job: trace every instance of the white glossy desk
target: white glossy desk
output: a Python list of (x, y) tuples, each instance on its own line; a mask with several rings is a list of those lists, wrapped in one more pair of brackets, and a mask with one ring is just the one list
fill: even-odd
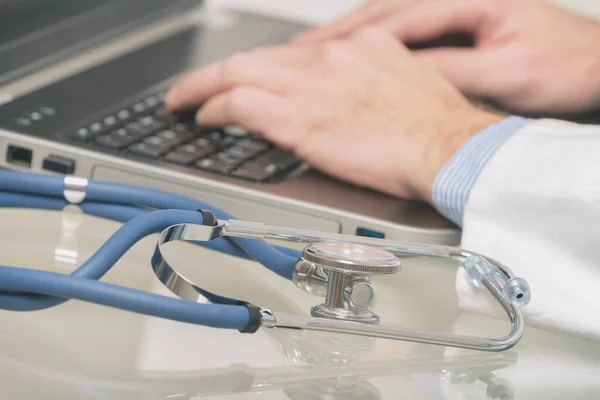
[[(197, 399), (203, 398), (224, 400), (243, 399), (269, 400), (282, 399), (520, 399), (571, 400), (600, 398), (600, 344), (528, 328), (519, 347), (506, 353), (490, 354), (398, 342), (296, 332), (262, 330), (252, 335), (175, 323), (74, 301), (53, 309), (30, 313), (0, 312), (0, 399), (96, 400)], [(78, 214), (27, 210), (0, 210), (0, 264), (43, 269), (68, 273), (89, 256), (116, 230), (119, 224)], [(413, 259), (406, 262), (403, 272), (394, 278), (376, 280), (378, 292), (375, 309), (386, 323), (472, 334), (497, 335), (506, 333), (507, 322), (461, 312), (456, 307), (453, 266)], [(190, 245), (174, 244), (171, 256), (190, 275), (207, 288), (244, 299), (276, 310), (305, 313), (320, 300), (302, 293), (257, 265), (225, 257)], [(141, 242), (123, 258), (104, 280), (159, 293), (168, 294), (151, 272), (149, 261), (156, 239), (151, 237)], [(219, 6), (235, 4), (293, 15), (307, 21), (324, 22), (358, 1), (308, 0), (293, 5), (279, 0), (213, 0)]]
[[(491, 354), (399, 342), (296, 332), (262, 330), (252, 335), (175, 323), (74, 301), (53, 309), (30, 313), (0, 312), (0, 399), (112, 400), (135, 399), (392, 399), (486, 399), (487, 393), (495, 393), (495, 399), (600, 399), (600, 344), (527, 328), (524, 339), (515, 349), (505, 353)], [(0, 264), (44, 269), (67, 273), (91, 255), (118, 227), (117, 223), (75, 213), (2, 209), (0, 213)], [(454, 266), (409, 259), (402, 273), (395, 277), (376, 281), (378, 293), (375, 309), (387, 323), (473, 334), (498, 335), (509, 329), (506, 322), (460, 312), (455, 305)], [(237, 260), (186, 244), (174, 244), (169, 256), (207, 289), (235, 296), (273, 309), (304, 313), (319, 300), (296, 290), (289, 282), (274, 276), (258, 265)], [(107, 281), (164, 294), (168, 293), (154, 277), (149, 263), (156, 237), (150, 237), (136, 245), (106, 277)]]

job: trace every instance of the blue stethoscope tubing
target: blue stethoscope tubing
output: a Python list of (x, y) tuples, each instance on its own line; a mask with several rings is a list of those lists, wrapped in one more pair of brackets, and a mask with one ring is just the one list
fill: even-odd
[[(147, 315), (183, 322), (220, 328), (235, 329), (246, 333), (256, 330), (251, 308), (244, 302), (215, 296), (210, 300), (222, 304), (202, 304), (186, 300), (172, 298), (99, 281), (122, 256), (136, 243), (145, 237), (177, 224), (203, 224), (203, 214), (196, 211), (200, 209), (212, 211), (218, 219), (233, 219), (230, 215), (205, 203), (186, 197), (158, 190), (130, 185), (90, 180), (87, 185), (85, 201), (79, 205), (84, 213), (125, 223), (80, 267), (70, 275), (0, 265), (0, 309), (16, 311), (35, 311), (57, 306), (70, 299), (76, 299)], [(5, 170), (0, 170), (0, 206), (60, 210), (69, 204), (64, 198), (64, 177)], [(273, 246), (263, 241), (239, 238), (220, 238), (212, 241), (195, 243), (205, 247), (234, 256), (257, 261), (280, 276), (291, 279), (294, 266), (301, 255), (299, 251), (279, 246)]]

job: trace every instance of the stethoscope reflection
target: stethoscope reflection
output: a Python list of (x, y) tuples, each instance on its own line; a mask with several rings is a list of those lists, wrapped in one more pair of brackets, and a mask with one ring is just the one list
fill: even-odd
[[(314, 332), (301, 331), (284, 334), (275, 331), (270, 334), (282, 343), (285, 354), (293, 361), (294, 365), (300, 368), (313, 368), (317, 370), (324, 370), (335, 368), (341, 371), (346, 368), (350, 371), (359, 364), (365, 355), (372, 351), (377, 339), (372, 338), (343, 335), (325, 334)], [(328, 376), (284, 384), (283, 390), (289, 399), (294, 400), (322, 399), (375, 400), (382, 398), (380, 391), (361, 374), (351, 374), (339, 376)]]
[[(517, 364), (517, 356), (514, 352), (494, 353), (479, 353), (471, 352), (451, 357), (435, 357), (435, 353), (443, 355), (443, 348), (426, 356), (397, 360), (392, 357), (389, 361), (369, 360), (379, 339), (365, 338), (301, 331), (294, 332), (274, 331), (272, 337), (280, 343), (285, 354), (291, 361), (291, 365), (274, 368), (251, 368), (241, 365), (232, 365), (228, 368), (167, 374), (163, 376), (143, 377), (134, 372), (130, 377), (116, 378), (96, 373), (87, 375), (76, 365), (61, 370), (54, 365), (42, 365), (31, 356), (37, 351), (14, 337), (8, 352), (8, 346), (0, 346), (0, 363), (5, 368), (12, 368), (50, 384), (60, 382), (79, 389), (88, 398), (100, 400), (116, 400), (132, 398), (151, 400), (167, 399), (188, 400), (205, 397), (229, 395), (228, 399), (245, 398), (250, 392), (255, 399), (272, 398), (273, 392), (280, 391), (291, 400), (335, 400), (339, 399), (374, 400), (385, 398), (373, 379), (386, 378), (402, 380), (408, 384), (420, 385), (414, 377), (426, 375), (437, 380), (440, 385), (472, 385), (476, 382), (485, 384), (485, 392), (479, 397), (494, 400), (514, 400), (514, 392), (509, 381), (496, 377), (494, 372)], [(5, 332), (0, 332), (0, 342), (9, 343)]]
[[(415, 358), (400, 361), (374, 362), (365, 361), (374, 348), (378, 339), (298, 331), (290, 334), (281, 335), (278, 339), (283, 343), (286, 355), (294, 361), (295, 365), (322, 371), (334, 368), (345, 373), (339, 375), (288, 383), (283, 389), (290, 400), (319, 400), (338, 399), (375, 400), (383, 398), (381, 392), (368, 379), (406, 376), (411, 377), (428, 375), (434, 387), (433, 391), (440, 393), (438, 385), (472, 385), (478, 382), (485, 384), (485, 398), (492, 400), (512, 400), (516, 397), (512, 384), (506, 379), (497, 377), (494, 372), (515, 365), (518, 360), (517, 354), (513, 352), (481, 355), (468, 352), (463, 355), (449, 358), (444, 356), (444, 348), (418, 344), (410, 352), (418, 354)], [(420, 348), (425, 349), (424, 353), (418, 355)]]
[(463, 372), (454, 371), (454, 372), (447, 371), (443, 379), (449, 383), (455, 385), (470, 385), (475, 383), (478, 381), (485, 383), (487, 386), (486, 394), (488, 400), (511, 400), (515, 399), (515, 392), (513, 386), (507, 379), (498, 377), (492, 372), (485, 374), (473, 374), (473, 371)]
[(67, 206), (61, 214), (61, 225), (60, 234), (57, 239), (54, 252), (54, 266), (56, 271), (61, 271), (67, 273), (71, 273), (80, 263), (79, 245), (78, 236), (82, 218), (84, 218), (83, 212), (77, 206)]

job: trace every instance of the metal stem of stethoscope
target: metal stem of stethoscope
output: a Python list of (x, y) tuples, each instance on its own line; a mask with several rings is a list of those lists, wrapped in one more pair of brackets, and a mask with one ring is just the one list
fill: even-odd
[[(207, 241), (222, 237), (231, 237), (288, 241), (314, 244), (307, 247), (297, 265), (293, 280), (296, 285), (310, 293), (327, 296), (325, 303), (312, 309), (312, 317), (275, 312), (260, 308), (260, 326), (270, 328), (304, 329), (309, 330), (352, 334), (485, 351), (504, 351), (514, 346), (522, 336), (524, 327), (522, 314), (518, 308), (527, 304), (530, 298), (530, 291), (526, 281), (516, 277), (505, 267), (478, 254), (454, 247), (403, 243), (379, 239), (285, 228), (237, 220), (219, 221), (213, 219), (214, 223), (205, 225), (175, 225), (162, 232), (153, 262), (154, 271), (158, 277), (173, 293), (187, 300), (197, 301), (205, 292), (169, 265), (163, 256), (161, 250), (162, 245), (172, 241)], [(397, 256), (423, 256), (452, 259), (461, 262), (472, 282), (477, 287), (486, 288), (507, 313), (511, 326), (511, 331), (507, 336), (497, 339), (378, 325), (378, 317), (367, 310), (374, 294), (370, 282), (371, 275), (394, 273), (399, 269), (399, 261), (386, 258), (386, 254)], [(334, 247), (323, 245), (332, 243), (340, 244)]]

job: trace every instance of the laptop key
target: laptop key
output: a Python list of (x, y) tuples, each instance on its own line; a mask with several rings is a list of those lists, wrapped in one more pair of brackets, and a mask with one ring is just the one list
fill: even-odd
[(237, 141), (237, 139), (233, 137), (227, 136), (225, 137), (224, 137), (216, 143), (222, 148), (226, 148), (236, 143)]
[(178, 132), (193, 134), (195, 133), (196, 127), (192, 125), (179, 122), (169, 125), (169, 129)]
[(249, 157), (247, 154), (234, 151), (230, 151), (231, 148), (222, 151), (216, 154), (215, 157), (226, 162), (237, 165), (247, 160)]
[(267, 149), (268, 147), (267, 145), (261, 146), (245, 146), (237, 142), (237, 143), (228, 148), (227, 147), (227, 152), (233, 154), (237, 154), (245, 160), (252, 158), (258, 155)]
[(299, 165), (302, 162), (291, 153), (279, 149), (274, 149), (245, 164), (231, 174), (234, 176), (259, 182), (265, 181), (290, 170)]
[(275, 165), (271, 164), (267, 165), (267, 166), (255, 163), (247, 163), (236, 170), (231, 174), (235, 177), (241, 178), (252, 181), (259, 182), (264, 182), (268, 180), (272, 177), (276, 175), (279, 171)]
[(233, 156), (243, 159), (247, 158), (252, 155), (252, 152), (248, 151), (245, 149), (241, 147), (234, 145), (227, 149), (227, 154), (231, 154)]
[(246, 149), (249, 151), (261, 152), (271, 147), (272, 146), (268, 143), (264, 141), (255, 140), (251, 139), (243, 139), (236, 142), (236, 146)]
[(180, 153), (184, 153), (188, 154), (196, 159), (203, 158), (208, 156), (212, 154), (216, 149), (214, 145), (209, 142), (194, 141), (194, 142), (180, 146), (175, 151)]
[(216, 148), (214, 147), (218, 144), (205, 138), (201, 138), (203, 137), (199, 138), (198, 138), (191, 142), (191, 144), (192, 144), (199, 147), (207, 147)]
[(139, 122), (133, 122), (128, 124), (123, 128), (128, 131), (130, 135), (137, 137), (143, 137), (151, 133), (153, 133), (146, 128), (146, 127)]
[(132, 108), (133, 112), (137, 114), (140, 114), (146, 112), (147, 108), (145, 104), (143, 102), (139, 102), (135, 104), (134, 105)]
[(71, 137), (76, 140), (81, 141), (86, 141), (107, 132), (108, 128), (100, 122), (96, 122), (86, 127), (81, 128), (76, 131)]
[(221, 151), (221, 152), (217, 154), (217, 158), (223, 159), (232, 163), (236, 163), (240, 164), (256, 156), (258, 154), (254, 151), (249, 151), (241, 147), (235, 145)]
[(291, 169), (299, 165), (301, 162), (294, 154), (283, 150), (278, 148), (276, 148), (260, 156), (256, 161), (260, 164), (267, 166), (271, 164), (277, 166), (278, 169), (284, 171)]
[(156, 108), (153, 112), (153, 116), (158, 119), (162, 119), (167, 117), (167, 116), (171, 115), (169, 111), (164, 104), (162, 104)]
[(129, 111), (130, 110), (124, 109), (117, 112), (116, 115), (119, 121), (124, 122), (124, 121), (128, 121), (132, 116), (131, 112)]
[(138, 137), (144, 137), (155, 133), (165, 128), (165, 123), (158, 121), (151, 117), (149, 119), (145, 119), (130, 123), (124, 127), (129, 131), (131, 135)]
[(72, 138), (78, 141), (86, 141), (96, 136), (96, 133), (91, 131), (87, 128), (79, 128), (75, 133), (71, 135), (71, 139)]
[(155, 107), (160, 104), (160, 100), (156, 95), (152, 95), (148, 97), (144, 100), (145, 107), (150, 108), (150, 109)]
[(201, 160), (195, 163), (195, 166), (200, 169), (225, 174), (229, 174), (236, 168), (239, 163), (238, 161), (225, 158), (226, 157), (221, 157), (217, 156), (212, 156), (208, 158)]
[(147, 126), (151, 126), (156, 123), (158, 122), (153, 116), (149, 115), (138, 118), (138, 121), (140, 124), (147, 127)]
[(232, 165), (225, 162), (221, 160), (214, 159), (207, 159), (199, 161), (195, 164), (197, 168), (204, 170), (225, 174), (228, 174), (236, 167)]
[(165, 156), (164, 159), (166, 161), (182, 165), (188, 165), (196, 161), (199, 157), (194, 153), (181, 152), (177, 151), (172, 151)]
[(231, 125), (223, 128), (223, 132), (228, 135), (231, 136), (240, 138), (248, 136), (250, 132), (244, 128), (236, 125)]
[(192, 138), (193, 134), (192, 133), (184, 132), (177, 132), (170, 130), (165, 130), (160, 132), (156, 135), (162, 138), (175, 141), (179, 144), (179, 143)]
[(234, 138), (227, 135), (223, 132), (218, 130), (211, 130), (213, 131), (206, 132), (203, 136), (215, 142), (221, 142), (225, 140), (232, 139), (236, 140)]
[(96, 132), (98, 132), (102, 131), (103, 127), (101, 123), (99, 122), (95, 122), (97, 123), (92, 123), (89, 127), (90, 131), (98, 133)]
[(96, 139), (97, 143), (103, 146), (115, 149), (121, 149), (134, 142), (137, 138), (130, 135), (125, 129), (121, 128), (106, 135), (102, 135)]
[(175, 146), (181, 142), (181, 140), (167, 138), (156, 135), (157, 136), (152, 136), (145, 139), (144, 142), (150, 145), (155, 146), (164, 147), (169, 149)]
[(158, 146), (144, 142), (140, 142), (142, 143), (137, 143), (133, 145), (128, 148), (129, 152), (134, 154), (152, 158), (159, 158), (168, 151), (168, 148), (163, 146)]
[(118, 121), (118, 119), (114, 116), (109, 116), (105, 118), (104, 118), (103, 122), (104, 126), (111, 128), (113, 128), (117, 125)]
[(177, 123), (178, 119), (178, 117), (170, 112), (166, 107), (165, 105), (160, 105), (154, 110), (153, 115), (157, 120), (162, 121), (168, 124), (172, 124)]

